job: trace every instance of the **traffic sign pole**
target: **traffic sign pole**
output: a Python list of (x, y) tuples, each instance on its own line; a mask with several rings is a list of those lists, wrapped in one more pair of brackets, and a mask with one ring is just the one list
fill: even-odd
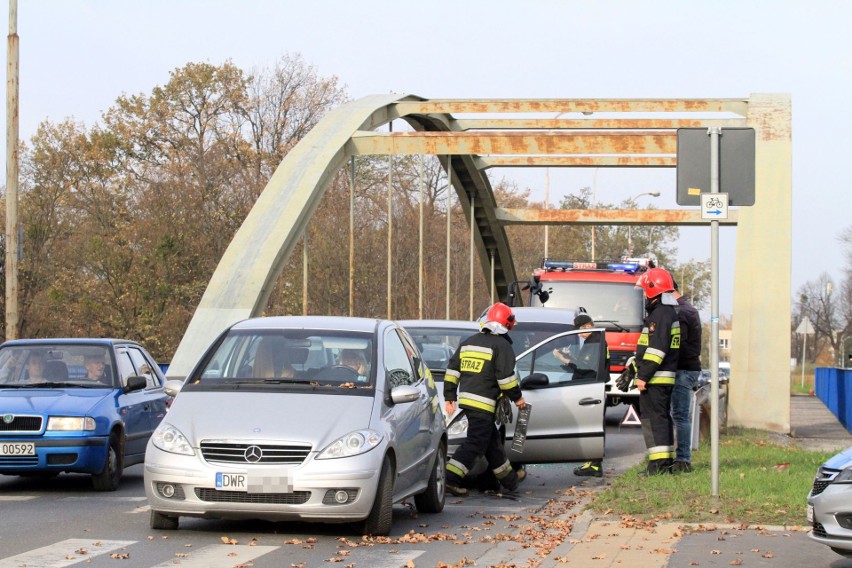
[[(718, 218), (711, 221), (711, 330), (710, 353), (711, 388), (711, 496), (719, 497), (719, 355), (718, 351), (719, 341), (719, 280), (718, 276), (719, 262), (718, 256), (719, 240), (719, 225)], [(710, 193), (714, 196), (719, 193), (719, 144), (721, 132), (720, 127), (712, 127), (708, 130), (711, 140), (711, 157), (710, 162), (711, 174)]]

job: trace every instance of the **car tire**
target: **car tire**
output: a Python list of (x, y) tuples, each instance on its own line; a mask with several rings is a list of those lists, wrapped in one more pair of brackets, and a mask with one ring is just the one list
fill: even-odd
[(92, 475), (93, 486), (96, 491), (114, 491), (118, 489), (123, 471), (123, 458), (119, 436), (116, 432), (110, 434), (106, 457), (103, 469), (98, 473)]
[(393, 476), (390, 459), (386, 456), (383, 462), (374, 503), (368, 516), (362, 523), (362, 535), (384, 536), (390, 533), (392, 522)]
[(414, 496), (415, 505), (418, 511), (424, 513), (438, 513), (442, 511), (445, 503), (446, 487), (445, 481), (446, 467), (446, 447), (442, 442), (438, 448), (437, 454), (435, 458), (435, 462), (430, 475), (426, 491), (420, 494)]
[(163, 514), (153, 510), (150, 511), (150, 528), (158, 530), (174, 530), (178, 529), (179, 523), (179, 516), (171, 516)]

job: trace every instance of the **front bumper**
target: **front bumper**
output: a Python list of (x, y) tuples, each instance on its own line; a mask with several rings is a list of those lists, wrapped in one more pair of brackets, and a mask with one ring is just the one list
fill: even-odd
[[(186, 456), (167, 453), (149, 444), (145, 459), (144, 476), (145, 492), (152, 510), (166, 515), (232, 519), (261, 519), (273, 521), (299, 520), (333, 522), (347, 522), (365, 519), (369, 514), (375, 499), (384, 450), (379, 447), (359, 456), (328, 460), (315, 460), (313, 454), (298, 466), (257, 466), (253, 464), (239, 464), (208, 463), (200, 455)], [(261, 490), (237, 491), (216, 489), (217, 473), (245, 474), (256, 479), (262, 477), (272, 481), (270, 485)], [(345, 492), (346, 502), (335, 501), (335, 495), (341, 496)]]
[(844, 483), (832, 483), (816, 495), (812, 490), (808, 496), (808, 504), (812, 509), (813, 518), (811, 522), (812, 530), (809, 535), (811, 539), (830, 547), (839, 553), (848, 556), (852, 556), (852, 484)]
[(45, 472), (98, 473), (102, 471), (105, 463), (108, 441), (107, 436), (55, 436), (8, 438), (0, 439), (0, 444), (12, 444), (35, 443), (35, 454), (24, 456), (0, 456), (0, 474), (17, 475), (21, 474)]

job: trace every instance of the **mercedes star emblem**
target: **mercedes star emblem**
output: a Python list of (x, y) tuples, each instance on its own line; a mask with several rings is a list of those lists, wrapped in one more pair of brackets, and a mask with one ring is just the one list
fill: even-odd
[(259, 462), (262, 457), (262, 450), (259, 446), (253, 445), (247, 448), (244, 453), (244, 456), (247, 462), (254, 463)]

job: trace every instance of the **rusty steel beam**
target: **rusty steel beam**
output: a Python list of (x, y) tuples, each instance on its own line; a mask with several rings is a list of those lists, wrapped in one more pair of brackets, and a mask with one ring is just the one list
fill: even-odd
[(346, 148), (347, 153), (358, 155), (415, 155), (422, 154), (445, 155), (480, 155), (491, 154), (514, 155), (545, 154), (676, 154), (677, 148), (676, 131), (630, 131), (606, 133), (591, 131), (530, 133), (524, 132), (389, 132), (381, 133), (361, 131), (353, 135)]
[(537, 119), (533, 118), (521, 119), (484, 118), (480, 119), (459, 119), (454, 122), (462, 131), (479, 130), (529, 130), (552, 129), (578, 129), (595, 130), (604, 129), (608, 130), (621, 129), (666, 129), (711, 127), (746, 127), (746, 122), (745, 118), (737, 119), (620, 119), (616, 118), (598, 119)]
[(396, 103), (395, 107), (401, 116), (409, 114), (454, 113), (555, 113), (574, 112), (583, 113), (606, 112), (699, 112), (704, 113), (727, 112), (746, 117), (748, 109), (748, 99), (720, 99), (433, 99), (425, 101), (405, 101)]
[(481, 169), (486, 169), (494, 167), (676, 167), (677, 161), (675, 156), (607, 156), (504, 156), (482, 157), (476, 159), (476, 165)]
[[(504, 225), (515, 224), (533, 225), (564, 224), (614, 225), (709, 225), (710, 221), (701, 219), (701, 211), (695, 208), (691, 209), (662, 210), (652, 209), (628, 210), (595, 209), (591, 210), (540, 209), (496, 208), (496, 219)], [(728, 212), (728, 219), (719, 220), (719, 225), (736, 225), (738, 221), (737, 210), (731, 208)]]

